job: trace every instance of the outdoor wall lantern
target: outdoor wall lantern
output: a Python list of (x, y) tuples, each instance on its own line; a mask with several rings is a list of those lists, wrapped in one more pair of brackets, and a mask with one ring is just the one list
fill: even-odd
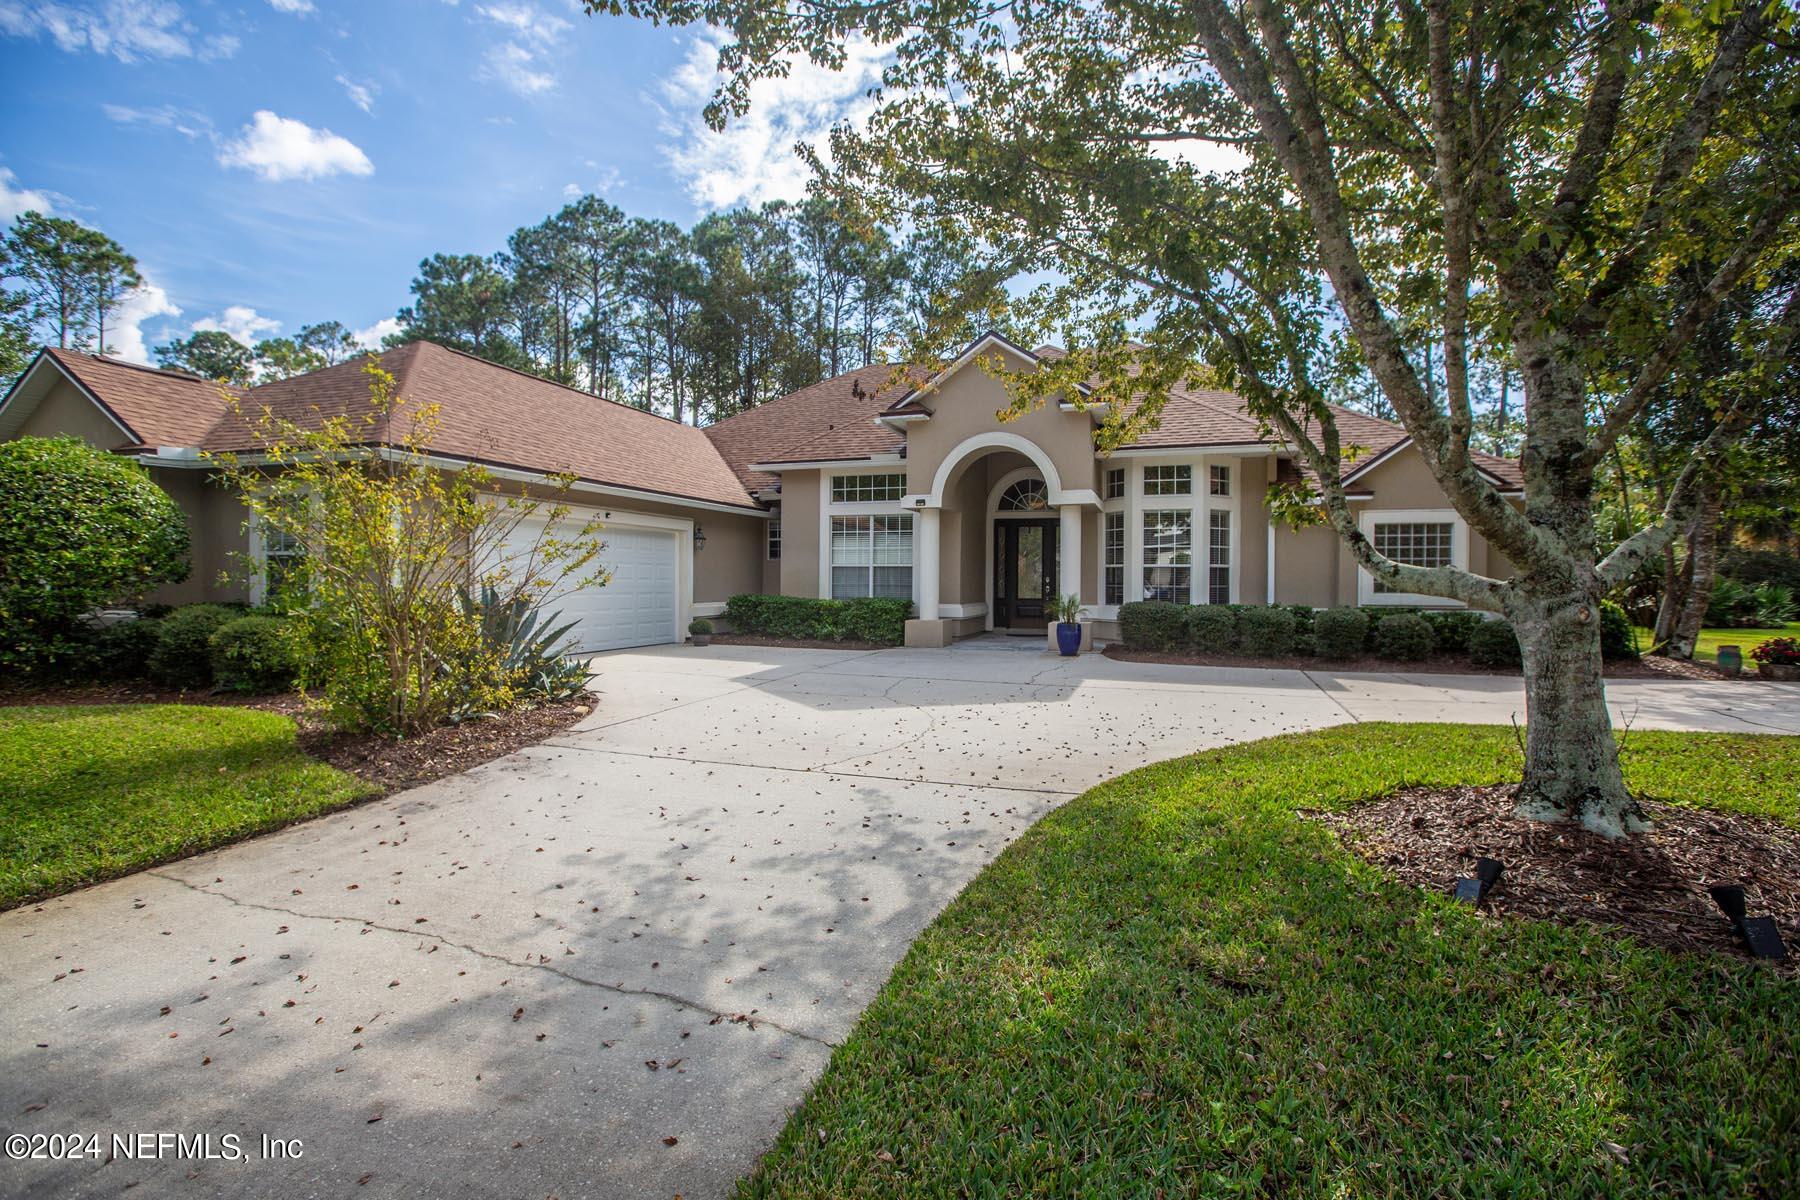
[(1459, 879), (1456, 884), (1455, 899), (1478, 906), (1503, 872), (1505, 866), (1499, 860), (1479, 856), (1476, 861), (1476, 873), (1474, 877)]
[(693, 548), (697, 552), (703, 549), (706, 542), (706, 537), (702, 524), (696, 523), (693, 533)]
[(1709, 892), (1719, 907), (1730, 920), (1739, 936), (1752, 956), (1761, 959), (1782, 960), (1786, 958), (1786, 950), (1772, 917), (1746, 917), (1746, 893), (1744, 887), (1720, 885), (1709, 888)]

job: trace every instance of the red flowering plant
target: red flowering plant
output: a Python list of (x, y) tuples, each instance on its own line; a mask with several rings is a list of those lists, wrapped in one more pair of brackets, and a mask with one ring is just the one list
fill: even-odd
[(1750, 650), (1750, 657), (1759, 663), (1779, 665), (1800, 665), (1800, 639), (1789, 637), (1772, 638)]

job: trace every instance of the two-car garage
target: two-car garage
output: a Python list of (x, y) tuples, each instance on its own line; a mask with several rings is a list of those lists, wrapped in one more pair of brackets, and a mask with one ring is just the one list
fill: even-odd
[[(565, 537), (590, 517), (602, 517), (601, 538), (605, 546), (597, 562), (612, 574), (604, 586), (590, 586), (557, 594), (546, 606), (564, 622), (575, 621), (568, 648), (570, 652), (592, 652), (680, 641), (681, 555), (686, 539), (678, 529), (633, 524), (621, 513), (608, 520), (603, 514), (576, 508), (557, 534)], [(530, 517), (510, 534), (509, 551), (524, 556), (542, 533), (544, 520)]]

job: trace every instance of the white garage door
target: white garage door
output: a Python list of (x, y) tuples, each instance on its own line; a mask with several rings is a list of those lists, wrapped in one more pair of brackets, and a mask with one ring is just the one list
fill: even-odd
[[(599, 534), (606, 545), (597, 562), (612, 573), (607, 585), (564, 592), (552, 598), (546, 607), (561, 614), (558, 623), (577, 622), (570, 636), (569, 651), (596, 651), (679, 641), (677, 630), (678, 536), (672, 532), (618, 525), (608, 522)], [(542, 527), (542, 522), (526, 522), (512, 534), (523, 550), (534, 541)]]

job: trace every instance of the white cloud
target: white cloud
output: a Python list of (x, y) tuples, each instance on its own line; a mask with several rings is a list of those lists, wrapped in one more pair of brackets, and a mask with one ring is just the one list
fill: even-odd
[(40, 190), (18, 187), (16, 174), (10, 168), (0, 167), (0, 222), (10, 222), (25, 211), (35, 211), (46, 214), (54, 213), (56, 207), (50, 194)]
[(397, 317), (386, 317), (366, 328), (354, 331), (352, 335), (358, 344), (367, 349), (380, 349), (384, 338), (400, 331), (401, 325)]
[[(593, 183), (586, 187), (574, 182), (567, 183), (561, 191), (565, 199), (575, 200), (589, 193), (603, 198), (621, 188), (624, 182), (622, 174), (614, 166), (599, 170)], [(599, 166), (590, 160), (586, 165), (593, 168)]]
[(261, 315), (252, 307), (241, 305), (227, 306), (220, 314), (205, 317), (193, 323), (190, 328), (194, 332), (217, 330), (225, 332), (247, 347), (253, 347), (256, 342), (277, 332), (281, 325), (281, 321)]
[(379, 90), (378, 86), (372, 82), (362, 83), (353, 80), (342, 74), (335, 76), (335, 81), (343, 88), (347, 97), (365, 113), (371, 113), (374, 99)]
[(527, 3), (506, 2), (476, 6), (475, 12), (484, 18), (511, 29), (514, 34), (541, 45), (546, 45), (569, 31), (572, 27), (569, 21), (550, 13), (546, 13)]
[(823, 149), (830, 127), (841, 121), (862, 123), (875, 106), (865, 93), (878, 83), (887, 52), (860, 38), (850, 42), (843, 70), (832, 71), (803, 60), (793, 62), (788, 76), (761, 80), (752, 85), (750, 111), (719, 133), (708, 128), (701, 112), (718, 86), (717, 57), (724, 35), (716, 32), (695, 36), (684, 63), (662, 84), (663, 96), (673, 109), (663, 128), (673, 138), (666, 155), (696, 201), (711, 208), (803, 197), (811, 173), (792, 148), (801, 141)]
[(483, 65), (476, 77), (482, 80), (499, 83), (519, 94), (528, 97), (550, 90), (556, 83), (555, 75), (539, 68), (537, 56), (530, 50), (516, 42), (506, 42), (490, 48), (484, 56)]
[(301, 16), (315, 12), (315, 7), (311, 0), (269, 0), (270, 6), (278, 11)]
[(90, 0), (86, 3), (15, 0), (0, 0), (0, 33), (17, 37), (49, 37), (62, 51), (73, 53), (88, 51), (131, 63), (146, 58), (198, 58), (205, 60), (232, 56), (240, 46), (237, 38), (227, 35), (201, 35), (174, 0)]
[(483, 63), (477, 74), (479, 80), (498, 83), (523, 96), (538, 95), (555, 87), (557, 79), (547, 60), (550, 49), (573, 28), (568, 20), (517, 0), (503, 0), (498, 3), (476, 5), (474, 11), (478, 16), (509, 31), (510, 39), (489, 48), (483, 57)]
[(109, 354), (131, 361), (146, 364), (152, 361), (143, 325), (152, 319), (180, 317), (182, 310), (170, 301), (164, 289), (150, 281), (147, 274), (141, 286), (126, 295), (109, 322), (107, 350)]
[(362, 150), (349, 140), (323, 129), (315, 129), (298, 120), (279, 116), (269, 110), (259, 110), (236, 139), (223, 143), (217, 159), (222, 166), (247, 168), (271, 183), (294, 179), (309, 180), (338, 174), (369, 175), (375, 168)]
[(141, 109), (103, 102), (102, 110), (109, 119), (119, 124), (140, 125), (171, 129), (191, 139), (211, 135), (211, 123), (204, 115), (167, 105), (151, 109)]

